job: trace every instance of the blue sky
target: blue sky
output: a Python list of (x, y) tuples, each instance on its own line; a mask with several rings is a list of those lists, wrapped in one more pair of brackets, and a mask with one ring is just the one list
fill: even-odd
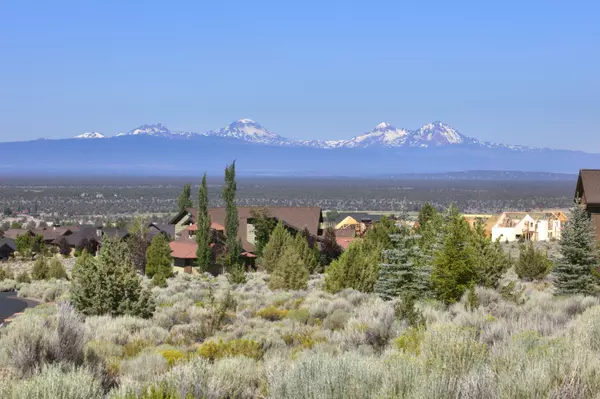
[(60, 1), (0, 0), (0, 141), (72, 136), (89, 130), (111, 135), (147, 123), (161, 122), (173, 130), (205, 131), (223, 126), (239, 118), (252, 118), (282, 136), (306, 139), (340, 139), (367, 131), (383, 120), (412, 130), (432, 120), (442, 120), (470, 137), (499, 142), (600, 152), (600, 23), (600, 2), (505, 1), (499, 2), (475, 1), (246, 1)]

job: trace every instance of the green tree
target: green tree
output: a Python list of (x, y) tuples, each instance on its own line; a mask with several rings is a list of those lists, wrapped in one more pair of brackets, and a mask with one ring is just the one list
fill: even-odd
[(287, 247), (291, 245), (292, 237), (281, 221), (279, 221), (272, 233), (267, 244), (262, 252), (263, 256), (260, 260), (261, 265), (268, 273), (272, 273), (276, 268)]
[(571, 218), (564, 229), (560, 243), (560, 251), (562, 255), (562, 259), (560, 259), (554, 272), (557, 279), (555, 283), (556, 290), (556, 294), (560, 295), (579, 294), (590, 295), (596, 292), (597, 288), (594, 283), (594, 272), (599, 268), (598, 249), (598, 245), (595, 239), (594, 228), (590, 218), (584, 207), (577, 201), (571, 209)]
[(211, 244), (211, 223), (210, 216), (208, 212), (208, 199), (207, 178), (206, 173), (204, 173), (201, 184), (199, 188), (198, 195), (197, 225), (196, 240), (197, 245), (196, 258), (196, 266), (203, 272), (207, 271), (213, 263), (213, 254)]
[(146, 263), (146, 253), (151, 241), (150, 231), (147, 220), (140, 216), (136, 216), (128, 230), (129, 236), (126, 241), (128, 246), (133, 266), (138, 271), (143, 274), (145, 273)]
[(330, 225), (335, 225), (335, 223), (339, 216), (339, 212), (337, 210), (333, 209), (329, 211), (328, 211), (326, 215), (327, 223)]
[(163, 234), (159, 233), (154, 236), (146, 252), (146, 274), (148, 277), (153, 279), (153, 284), (163, 287), (167, 285), (166, 281), (172, 274), (172, 262), (171, 251), (168, 240), (164, 236)]
[(44, 280), (48, 278), (49, 272), (49, 266), (46, 257), (39, 257), (35, 262), (31, 272), (31, 278), (34, 280)]
[(338, 244), (336, 238), (335, 229), (331, 226), (326, 228), (323, 239), (321, 244), (320, 259), (320, 263), (322, 267), (328, 266), (333, 261), (339, 258), (343, 251), (342, 247)]
[(277, 224), (275, 220), (269, 214), (267, 209), (263, 208), (258, 210), (252, 210), (251, 215), (254, 228), (255, 240), (255, 253), (259, 258), (263, 256), (263, 251), (269, 240), (272, 232), (275, 228)]
[(53, 257), (49, 260), (46, 279), (63, 279), (67, 280), (68, 276), (65, 268), (61, 261)]
[(14, 223), (13, 221), (10, 227), (10, 228), (15, 229), (20, 229), (22, 228), (22, 224), (18, 222), (15, 221)]
[(226, 238), (225, 249), (225, 267), (232, 268), (239, 264), (242, 250), (241, 242), (238, 236), (239, 224), (237, 204), (235, 199), (237, 187), (235, 173), (235, 160), (232, 164), (227, 166), (225, 170), (225, 176), (222, 196), (225, 203), (226, 212), (225, 219), (225, 234)]
[(277, 266), (273, 272), (269, 282), (269, 286), (272, 290), (277, 289), (297, 290), (306, 289), (309, 273), (304, 264), (299, 253), (293, 245), (291, 245), (286, 248), (281, 257)]
[(325, 285), (326, 290), (335, 293), (347, 288), (351, 288), (363, 292), (373, 292), (375, 284), (379, 276), (381, 253), (375, 248), (368, 244), (363, 240), (356, 240), (351, 243), (338, 259), (332, 262), (330, 266), (326, 268)]
[(376, 247), (381, 251), (392, 248), (392, 240), (391, 236), (398, 233), (399, 231), (395, 224), (395, 221), (387, 217), (383, 217), (380, 221), (376, 223), (365, 233), (364, 238), (365, 242), (369, 245)]
[(407, 228), (403, 228), (399, 233), (392, 236), (393, 248), (385, 251), (385, 256), (386, 262), (381, 264), (378, 278), (374, 288), (376, 293), (385, 300), (389, 300), (401, 296), (413, 299), (428, 296), (431, 292), (431, 269), (422, 265), (422, 259), (423, 255), (418, 245), (419, 236), (411, 235)]
[(299, 254), (303, 264), (310, 273), (314, 273), (319, 266), (319, 258), (320, 254), (316, 246), (311, 247), (309, 243), (308, 239), (304, 232), (297, 234), (294, 240), (294, 245), (297, 253)]
[(59, 252), (61, 255), (66, 256), (70, 255), (71, 251), (71, 248), (68, 243), (65, 237), (61, 236), (58, 240), (56, 244)]
[(547, 276), (551, 269), (552, 263), (545, 253), (539, 250), (536, 250), (533, 243), (529, 242), (528, 244), (521, 244), (520, 249), (519, 258), (515, 265), (515, 271), (520, 278), (528, 280), (532, 280), (541, 279)]
[(470, 286), (476, 284), (478, 277), (478, 272), (474, 250), (472, 243), (472, 233), (468, 223), (453, 204), (448, 210), (446, 215), (441, 247), (436, 251), (433, 260), (432, 279), (435, 291), (439, 299), (447, 303), (456, 302)]
[(181, 193), (178, 199), (178, 206), (179, 212), (185, 211), (187, 209), (192, 207), (193, 205), (191, 198), (191, 184), (189, 183), (184, 185)]
[(71, 299), (78, 310), (86, 315), (101, 315), (106, 314), (114, 316), (127, 315), (148, 318), (152, 316), (155, 306), (150, 291), (142, 287), (140, 279), (134, 269), (130, 253), (126, 243), (114, 238), (105, 238), (101, 249), (96, 259), (90, 257), (84, 252), (78, 259), (73, 271), (71, 293)]
[(478, 284), (488, 288), (497, 288), (501, 277), (512, 265), (512, 261), (502, 248), (499, 239), (492, 243), (490, 237), (488, 237), (485, 231), (485, 226), (479, 220), (475, 225), (472, 234), (472, 245), (474, 250), (475, 262), (479, 270)]
[(29, 234), (23, 234), (17, 236), (15, 240), (15, 245), (20, 255), (26, 258), (31, 258), (33, 255), (33, 250), (34, 238)]
[(416, 233), (420, 236), (419, 245), (426, 258), (432, 258), (435, 252), (440, 245), (441, 236), (443, 225), (443, 217), (432, 204), (426, 203), (421, 208), (419, 212), (416, 230)]

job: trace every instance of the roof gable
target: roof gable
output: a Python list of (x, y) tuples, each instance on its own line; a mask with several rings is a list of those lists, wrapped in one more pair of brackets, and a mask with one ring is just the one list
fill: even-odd
[(579, 174), (575, 197), (584, 199), (585, 203), (589, 205), (600, 205), (600, 170), (582, 169)]

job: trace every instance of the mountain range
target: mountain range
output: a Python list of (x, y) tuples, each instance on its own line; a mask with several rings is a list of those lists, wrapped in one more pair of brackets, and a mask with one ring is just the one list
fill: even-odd
[[(222, 128), (202, 133), (179, 131), (172, 131), (162, 124), (144, 124), (126, 133), (119, 133), (114, 137), (133, 136), (149, 136), (173, 139), (191, 139), (195, 137), (215, 137), (235, 139), (250, 143), (291, 147), (305, 147), (327, 149), (383, 147), (391, 148), (406, 147), (418, 147), (423, 148), (453, 145), (469, 145), (490, 148), (510, 148), (516, 150), (534, 150), (534, 148), (519, 146), (508, 146), (486, 142), (482, 142), (470, 137), (464, 136), (455, 129), (448, 125), (438, 121), (426, 124), (416, 130), (409, 130), (402, 128), (397, 128), (386, 122), (382, 122), (369, 132), (344, 140), (299, 140), (284, 137), (269, 131), (257, 122), (250, 119), (240, 119)], [(73, 138), (92, 139), (107, 138), (107, 136), (97, 132), (87, 132)]]
[(240, 119), (222, 128), (202, 133), (178, 131), (172, 131), (162, 124), (142, 125), (132, 130), (109, 137), (99, 132), (87, 132), (69, 139), (41, 140), (0, 143), (0, 176), (43, 174), (78, 175), (182, 175), (197, 176), (206, 171), (210, 174), (220, 174), (226, 164), (236, 159), (239, 173), (247, 175), (380, 177), (407, 174), (438, 173), (472, 171), (489, 171), (563, 173), (572, 174), (583, 168), (600, 168), (600, 154), (492, 143), (465, 136), (452, 127), (441, 122), (428, 123), (415, 130), (397, 128), (386, 122), (381, 123), (369, 132), (344, 140), (301, 140), (284, 137), (272, 132), (251, 119)]

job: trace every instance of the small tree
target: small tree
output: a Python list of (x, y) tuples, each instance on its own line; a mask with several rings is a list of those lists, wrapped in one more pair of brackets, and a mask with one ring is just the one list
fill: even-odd
[(406, 228), (403, 232), (392, 236), (393, 244), (393, 249), (385, 250), (385, 257), (388, 261), (381, 264), (379, 276), (374, 288), (376, 293), (385, 300), (389, 300), (404, 295), (405, 298), (421, 298), (431, 293), (431, 272), (430, 268), (422, 266), (421, 260), (423, 256), (418, 245), (419, 236), (410, 235)]
[(560, 242), (560, 251), (562, 255), (554, 272), (557, 278), (555, 285), (557, 294), (562, 295), (577, 294), (592, 295), (596, 290), (593, 273), (599, 268), (598, 250), (597, 243), (595, 239), (594, 228), (589, 216), (584, 207), (577, 201), (571, 209), (571, 218), (566, 227), (562, 233), (562, 238)]
[(335, 229), (331, 226), (326, 228), (321, 246), (320, 257), (320, 263), (322, 267), (328, 266), (333, 261), (339, 258), (343, 251), (342, 247), (338, 244), (336, 238)]
[(31, 274), (31, 278), (34, 280), (43, 280), (48, 278), (49, 272), (49, 266), (47, 261), (45, 257), (39, 257), (35, 262)]
[(187, 183), (189, 184), (185, 184), (180, 195), (178, 199), (178, 210), (181, 212), (186, 210), (187, 209), (192, 207), (193, 205), (191, 198), (191, 184)]
[(311, 273), (315, 272), (319, 266), (319, 257), (320, 255), (317, 246), (311, 248), (309, 244), (308, 240), (304, 233), (300, 233), (296, 235), (293, 243), (295, 247), (297, 253), (299, 254), (302, 261), (307, 270)]
[(552, 263), (548, 258), (545, 253), (539, 250), (536, 250), (532, 242), (527, 243), (529, 244), (521, 244), (519, 258), (515, 266), (515, 271), (520, 278), (528, 280), (534, 280), (541, 279), (547, 276), (551, 269)]
[(269, 286), (272, 290), (277, 289), (298, 290), (305, 289), (306, 287), (309, 276), (309, 272), (304, 265), (300, 255), (293, 246), (288, 246), (283, 253), (279, 261), (279, 263), (273, 272), (269, 282)]
[(325, 289), (331, 292), (338, 292), (346, 288), (350, 288), (364, 292), (373, 292), (375, 284), (379, 276), (379, 270), (381, 258), (381, 253), (376, 249), (367, 244), (362, 240), (358, 240), (352, 242), (344, 253), (325, 270), (326, 275), (325, 280)]
[(148, 318), (152, 316), (155, 306), (150, 292), (142, 287), (141, 282), (134, 269), (128, 247), (125, 242), (112, 238), (106, 238), (96, 259), (91, 258), (84, 252), (78, 259), (73, 271), (71, 298), (77, 309), (85, 315), (99, 315), (108, 314), (113, 316), (128, 315)]
[(129, 236), (126, 241), (129, 248), (132, 263), (135, 269), (141, 273), (145, 273), (146, 263), (146, 251), (151, 243), (150, 231), (147, 222), (140, 216), (134, 217), (134, 219), (132, 224), (128, 230)]
[(432, 258), (435, 252), (441, 244), (441, 238), (443, 227), (443, 219), (439, 212), (430, 203), (426, 203), (421, 208), (419, 212), (416, 233), (420, 236), (419, 245), (423, 253), (427, 257)]
[(289, 246), (292, 239), (290, 234), (281, 221), (280, 221), (273, 231), (267, 244), (262, 252), (263, 256), (260, 261), (262, 266), (267, 272), (272, 273), (279, 263), (287, 247)]
[(33, 255), (33, 250), (34, 238), (29, 234), (23, 234), (17, 236), (15, 240), (15, 245), (20, 255), (26, 258), (31, 258)]
[(154, 284), (162, 287), (166, 286), (166, 281), (172, 274), (172, 263), (171, 250), (168, 241), (163, 235), (159, 233), (152, 240), (151, 244), (148, 248), (146, 254), (146, 274), (148, 277), (153, 279)]
[(510, 257), (505, 253), (500, 244), (499, 239), (492, 243), (490, 238), (486, 234), (483, 223), (477, 222), (473, 230), (472, 245), (474, 250), (475, 262), (479, 271), (479, 275), (477, 283), (482, 286), (489, 288), (497, 288), (501, 277), (512, 265)]
[(475, 254), (472, 244), (472, 233), (468, 223), (455, 207), (451, 206), (447, 211), (441, 247), (434, 253), (432, 279), (435, 291), (439, 299), (447, 303), (453, 303), (460, 299), (465, 291), (478, 280), (478, 272)]
[(68, 276), (65, 268), (61, 261), (55, 258), (51, 258), (48, 263), (48, 270), (47, 274), (46, 279), (53, 279), (51, 278), (59, 279), (63, 279), (67, 280)]
[(263, 250), (269, 241), (272, 232), (275, 228), (277, 224), (275, 220), (269, 215), (268, 210), (263, 208), (259, 210), (251, 210), (251, 216), (253, 221), (255, 240), (255, 253), (259, 258), (263, 256)]

